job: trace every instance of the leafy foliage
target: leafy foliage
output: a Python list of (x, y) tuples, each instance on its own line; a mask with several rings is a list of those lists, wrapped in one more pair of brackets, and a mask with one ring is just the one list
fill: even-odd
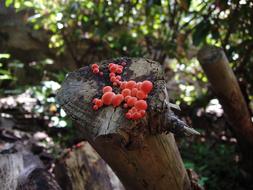
[(199, 184), (207, 189), (223, 189), (221, 190), (230, 189), (240, 189), (240, 185), (238, 183), (238, 179), (240, 182), (240, 171), (238, 165), (236, 161), (235, 151), (233, 146), (225, 144), (221, 144), (213, 145), (205, 143), (196, 143), (190, 146), (192, 156), (189, 156), (188, 150), (182, 150), (182, 155), (185, 159), (185, 164), (186, 168), (192, 168), (199, 174), (201, 174)]

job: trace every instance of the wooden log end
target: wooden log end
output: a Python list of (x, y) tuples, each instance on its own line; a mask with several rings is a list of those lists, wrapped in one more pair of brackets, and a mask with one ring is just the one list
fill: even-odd
[(224, 51), (220, 48), (215, 46), (205, 46), (201, 49), (200, 49), (197, 55), (197, 57), (201, 65), (208, 65), (219, 62), (219, 60), (226, 58)]
[[(66, 78), (57, 94), (57, 99), (59, 103), (68, 114), (84, 128), (84, 135), (88, 138), (95, 139), (99, 136), (109, 138), (121, 143), (125, 146), (130, 144), (134, 145), (141, 144), (140, 142), (144, 135), (150, 133), (150, 126), (156, 123), (156, 126), (162, 126), (159, 119), (163, 111), (163, 104), (165, 97), (163, 90), (165, 87), (165, 82), (163, 79), (163, 69), (159, 63), (147, 59), (135, 58), (119, 58), (115, 59), (107, 60), (98, 63), (100, 70), (105, 74), (102, 76), (92, 73), (91, 68), (87, 66), (80, 69), (69, 74)], [(134, 121), (126, 119), (125, 114), (128, 111), (121, 106), (115, 108), (112, 106), (104, 106), (95, 112), (92, 108), (92, 102), (93, 98), (100, 98), (102, 95), (102, 88), (107, 85), (112, 86), (109, 76), (108, 65), (110, 63), (120, 63), (125, 61), (126, 65), (121, 76), (123, 81), (133, 80), (139, 82), (146, 80), (149, 80), (153, 82), (154, 87), (147, 100), (149, 106), (145, 118)], [(113, 90), (116, 94), (120, 91), (118, 87), (114, 87)], [(154, 114), (159, 120), (154, 120)]]

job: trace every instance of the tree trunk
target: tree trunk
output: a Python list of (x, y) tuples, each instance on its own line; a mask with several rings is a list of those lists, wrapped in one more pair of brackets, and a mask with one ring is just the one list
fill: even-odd
[[(138, 59), (121, 58), (117, 59), (99, 62), (100, 70), (104, 72), (104, 77), (92, 73), (90, 67), (85, 67), (68, 75), (57, 95), (58, 101), (65, 111), (75, 120), (80, 123), (82, 127), (80, 131), (101, 156), (111, 167), (119, 177), (126, 189), (157, 189), (161, 190), (166, 189), (176, 190), (187, 189), (191, 189), (190, 182), (183, 164), (173, 136), (172, 134), (166, 135), (161, 133), (166, 131), (168, 124), (166, 118), (166, 111), (163, 107), (166, 96), (164, 92), (165, 87), (165, 83), (163, 79), (163, 70), (159, 63), (144, 59)], [(126, 119), (123, 108), (119, 107), (114, 108), (111, 106), (104, 107), (95, 112), (92, 108), (92, 98), (102, 96), (102, 87), (106, 85), (110, 85), (108, 74), (108, 64), (112, 62), (119, 63), (123, 61), (127, 63), (121, 76), (125, 80), (131, 80), (140, 81), (149, 80), (153, 82), (154, 87), (148, 99), (148, 106), (147, 115), (142, 120), (133, 121)]]
[(245, 166), (244, 168), (252, 174), (253, 174), (253, 128), (250, 116), (248, 109), (235, 76), (232, 70), (229, 66), (229, 63), (225, 54), (223, 50), (219, 48), (211, 46), (208, 46), (201, 49), (198, 53), (198, 59), (205, 72), (212, 87), (222, 105), (229, 122), (232, 130), (238, 142), (242, 152)]

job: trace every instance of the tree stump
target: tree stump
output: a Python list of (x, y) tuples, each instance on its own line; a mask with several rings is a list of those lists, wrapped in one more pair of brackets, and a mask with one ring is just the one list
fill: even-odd
[[(82, 126), (80, 133), (84, 136), (101, 156), (111, 167), (119, 177), (126, 189), (157, 189), (161, 190), (166, 189), (176, 190), (181, 189), (191, 189), (190, 183), (176, 144), (172, 134), (165, 134), (169, 128), (167, 116), (168, 109), (163, 105), (167, 98), (163, 70), (160, 64), (150, 60), (139, 58), (117, 58), (119, 59), (107, 60), (98, 63), (101, 70), (105, 73), (103, 77), (96, 75), (92, 72), (90, 67), (84, 67), (77, 71), (69, 73), (57, 95), (57, 100), (69, 116), (70, 116)], [(121, 107), (115, 107), (110, 106), (104, 107), (96, 111), (92, 110), (92, 99), (102, 95), (102, 86), (111, 85), (109, 78), (108, 64), (112, 62), (115, 63), (120, 63), (124, 61), (126, 65), (121, 76), (123, 80), (130, 81), (128, 80), (140, 81), (149, 80), (153, 82), (154, 87), (147, 100), (149, 106), (145, 118), (134, 121), (125, 118), (125, 114), (126, 110)], [(117, 88), (113, 90), (117, 93)]]

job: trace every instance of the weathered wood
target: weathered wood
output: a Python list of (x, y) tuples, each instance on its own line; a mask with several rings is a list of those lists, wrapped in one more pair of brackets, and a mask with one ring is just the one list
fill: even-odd
[(0, 179), (1, 189), (5, 190), (16, 189), (17, 185), (17, 179), (24, 167), (22, 154), (18, 153), (12, 153), (14, 154), (10, 154), (0, 155)]
[(227, 58), (223, 50), (219, 48), (212, 46), (208, 46), (201, 49), (198, 53), (198, 59), (206, 74), (208, 79), (211, 84), (213, 89), (222, 105), (224, 110), (235, 136), (237, 139), (240, 146), (244, 157), (247, 164), (247, 170), (250, 170), (253, 175), (253, 148), (253, 128), (249, 112), (237, 81), (235, 76), (232, 70), (229, 65)]
[[(57, 95), (58, 102), (68, 114), (82, 126), (81, 132), (88, 139), (91, 144), (101, 156), (111, 167), (119, 177), (122, 182), (127, 189), (160, 189), (158, 190), (169, 189), (173, 190), (182, 189), (190, 189), (190, 183), (175, 142), (173, 135), (159, 134), (167, 130), (166, 111), (164, 107), (164, 103), (166, 96), (164, 92), (165, 86), (163, 78), (163, 70), (159, 63), (144, 59), (139, 59), (119, 58), (121, 59), (107, 60), (99, 63), (101, 69), (104, 73), (104, 78), (98, 75), (94, 75), (89, 67), (85, 67), (68, 75)], [(108, 63), (113, 62), (117, 63), (125, 60), (127, 64), (122, 75), (123, 80), (133, 80), (137, 81), (149, 80), (153, 82), (154, 88), (148, 99), (149, 109), (148, 107), (147, 115), (144, 119), (137, 121), (131, 121), (125, 118), (125, 111), (122, 107), (113, 108), (112, 106), (104, 107), (96, 111), (92, 111), (92, 99), (102, 95), (102, 87), (106, 85), (111, 85), (108, 75)]]
[(76, 148), (71, 150), (68, 154), (64, 155), (56, 162), (54, 172), (56, 179), (63, 190), (86, 190), (84, 189), (91, 190), (125, 190), (119, 180), (104, 161), (101, 158), (89, 144), (88, 142), (83, 142), (78, 144)]
[[(57, 190), (61, 189), (53, 177), (44, 167), (42, 163), (37, 156), (34, 155), (30, 152), (22, 148), (24, 145), (21, 146), (17, 146), (7, 151), (10, 152), (0, 153), (0, 178), (1, 190), (40, 190), (44, 189)], [(19, 147), (19, 151), (15, 150)]]

